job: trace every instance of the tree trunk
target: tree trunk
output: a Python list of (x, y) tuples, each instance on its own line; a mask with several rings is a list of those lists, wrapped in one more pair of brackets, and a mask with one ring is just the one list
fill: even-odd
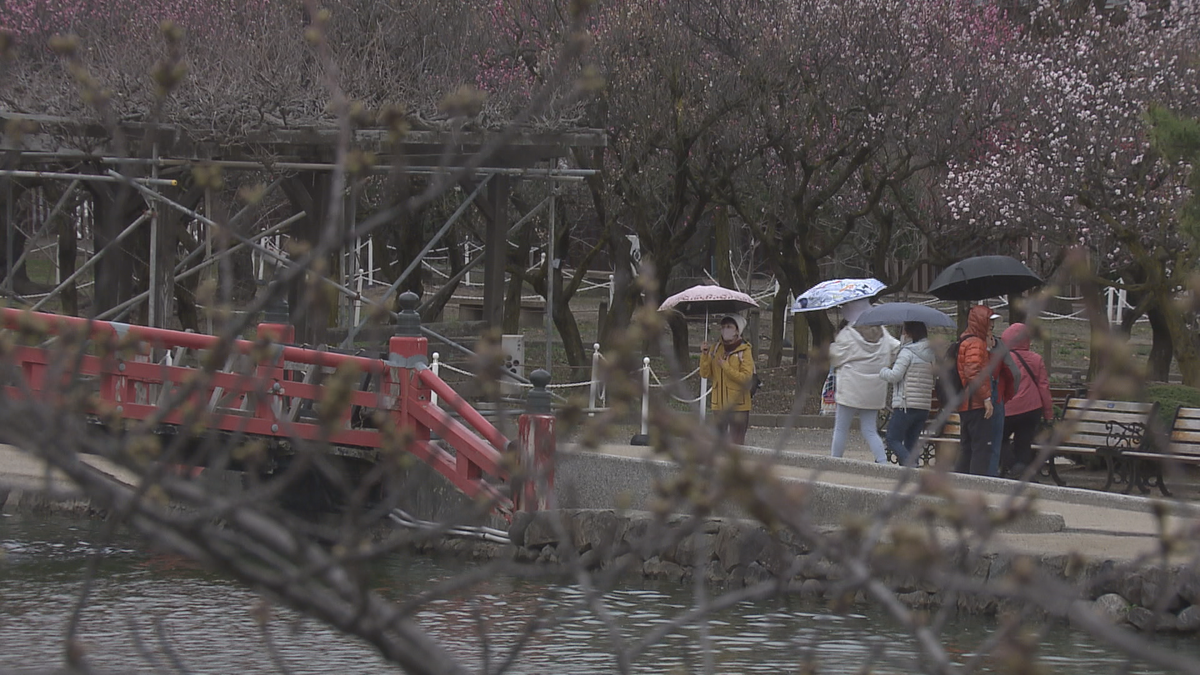
[(460, 226), (456, 225), (449, 230), (443, 240), (447, 250), (450, 276), (452, 277), (460, 272), (467, 261), (464, 258), (459, 236), (458, 231)]
[(1152, 343), (1147, 363), (1147, 380), (1167, 382), (1169, 378), (1170, 367), (1174, 356), (1173, 340), (1166, 313), (1173, 311), (1172, 307), (1165, 309), (1156, 306), (1148, 309), (1147, 314), (1152, 333)]
[[(10, 181), (5, 181), (8, 186), (0, 190), (0, 221), (4, 221), (4, 227), (0, 234), (0, 268), (4, 268), (4, 273), (0, 278), (7, 282), (9, 261), (15, 262), (22, 256), (27, 245), (26, 237), (17, 223), (22, 219), (18, 201), (27, 190)], [(27, 292), (30, 282), (27, 272), (27, 261), (21, 264), (12, 276), (12, 288), (18, 293)], [(7, 250), (10, 231), (13, 245), (11, 252)], [(7, 217), (11, 213), (13, 222), (8, 222)], [(11, 204), (7, 201), (10, 196), (12, 200)]]
[[(296, 211), (303, 211), (307, 214), (291, 226), (291, 236), (297, 243), (315, 246), (320, 240), (322, 228), (328, 216), (330, 204), (330, 176), (324, 173), (306, 172), (284, 180), (281, 184), (282, 189)], [(323, 284), (302, 274), (288, 290), (288, 304), (291, 322), (295, 328), (296, 340), (302, 344), (325, 344), (331, 314), (330, 299)]]
[(1173, 299), (1165, 286), (1155, 291), (1156, 296), (1152, 306), (1160, 310), (1170, 337), (1177, 363), (1182, 376), (1183, 384), (1194, 387), (1200, 386), (1200, 338), (1189, 328), (1185, 315), (1174, 306)]
[(423, 297), (420, 312), (423, 322), (434, 322), (436, 318), (442, 314), (445, 306), (451, 298), (468, 272), (483, 262), (485, 257), (481, 254), (465, 265), (460, 265), (459, 269), (434, 293), (427, 297)]
[[(401, 273), (416, 261), (418, 255), (426, 243), (425, 236), (426, 213), (414, 213), (409, 221), (397, 223), (400, 235), (396, 259), (398, 263), (398, 269), (397, 274)], [(418, 263), (410, 274), (397, 290), (396, 297), (405, 292), (411, 291), (419, 296), (424, 296), (424, 280), (426, 272), (423, 264)]]
[(1027, 323), (1027, 308), (1028, 297), (1024, 295), (1008, 295), (1008, 321), (1009, 325), (1017, 323)]
[[(149, 238), (149, 225), (147, 221), (119, 245), (115, 246), (97, 260), (93, 267), (94, 289), (93, 313), (99, 315), (132, 297), (134, 288), (136, 263), (132, 252), (133, 246), (130, 239)], [(93, 237), (94, 255), (100, 255), (101, 251), (142, 214), (146, 206), (142, 199), (125, 186), (111, 188), (102, 184), (89, 185), (93, 195)]]
[(679, 364), (683, 367), (690, 362), (691, 355), (690, 351), (689, 328), (686, 317), (677, 312), (669, 311), (664, 312), (667, 324), (671, 331), (672, 337), (672, 348)]
[(603, 349), (607, 350), (616, 332), (625, 329), (629, 324), (633, 311), (637, 293), (631, 269), (631, 243), (619, 230), (619, 226), (614, 223), (609, 226), (608, 240), (610, 256), (614, 266), (613, 279), (613, 301), (607, 312), (601, 344)]
[(507, 251), (498, 253), (506, 256), (511, 278), (507, 288), (504, 303), (504, 316), (501, 324), (505, 334), (516, 334), (521, 332), (520, 325), (522, 298), (525, 282), (525, 271), (528, 266), (531, 248), (531, 226), (523, 227), (518, 235), (515, 249), (509, 246)]
[(787, 313), (789, 309), (788, 305), (789, 289), (782, 277), (777, 275), (779, 282), (779, 288), (772, 300), (772, 321), (770, 347), (768, 351), (767, 367), (773, 368), (778, 367), (782, 364), (782, 360), (784, 337), (784, 332)]
[(1087, 281), (1080, 283), (1080, 291), (1085, 307), (1085, 312), (1090, 321), (1091, 335), (1089, 342), (1089, 366), (1086, 381), (1094, 382), (1105, 360), (1101, 336), (1107, 336), (1111, 328), (1106, 317), (1102, 294), (1097, 284)]
[[(59, 278), (64, 281), (75, 272), (77, 255), (77, 224), (73, 217), (59, 216), (58, 229), (58, 256)], [(62, 313), (69, 316), (79, 315), (77, 282), (71, 282), (59, 294)]]
[(736, 288), (730, 259), (731, 249), (731, 230), (727, 208), (716, 208), (714, 215), (714, 240), (713, 251), (717, 280), (720, 285), (727, 288)]

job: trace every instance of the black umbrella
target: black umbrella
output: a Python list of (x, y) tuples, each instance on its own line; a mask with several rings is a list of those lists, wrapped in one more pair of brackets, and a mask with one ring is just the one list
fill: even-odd
[(934, 279), (928, 292), (941, 300), (972, 301), (1005, 295), (1018, 294), (1043, 284), (1043, 280), (1017, 259), (1008, 256), (991, 255), (968, 258), (948, 267)]

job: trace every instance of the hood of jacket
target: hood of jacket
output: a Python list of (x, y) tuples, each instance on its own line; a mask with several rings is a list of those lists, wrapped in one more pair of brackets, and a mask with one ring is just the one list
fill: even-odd
[(848, 326), (847, 328), (853, 330), (861, 337), (864, 342), (871, 344), (879, 343), (883, 337), (883, 328), (880, 326), (866, 325), (868, 326)]
[(908, 343), (902, 346), (901, 349), (912, 351), (914, 355), (921, 360), (932, 364), (936, 359), (936, 355), (934, 350), (928, 339), (923, 339), (919, 341)]
[(990, 316), (994, 313), (991, 309), (984, 305), (975, 305), (970, 308), (968, 316), (967, 329), (961, 337), (972, 336), (981, 338), (986, 340), (989, 334)]
[(1011, 350), (1028, 350), (1031, 345), (1030, 332), (1025, 324), (1021, 323), (1014, 323), (1002, 332), (1002, 339), (1006, 346)]

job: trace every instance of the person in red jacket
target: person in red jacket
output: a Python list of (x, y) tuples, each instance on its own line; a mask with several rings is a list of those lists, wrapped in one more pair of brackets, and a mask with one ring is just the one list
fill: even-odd
[(988, 340), (992, 332), (992, 310), (983, 304), (969, 308), (967, 330), (961, 335), (956, 366), (964, 389), (964, 399), (959, 407), (960, 423), (960, 450), (954, 469), (958, 472), (985, 476), (988, 472), (995, 429), (990, 421), (994, 411), (992, 399), (991, 375), (988, 371), (990, 357)]
[(1009, 349), (1021, 376), (1016, 395), (1006, 403), (1003, 446), (1001, 456), (1001, 475), (1020, 477), (1033, 459), (1032, 442), (1040, 420), (1052, 420), (1054, 415), (1052, 395), (1049, 386), (1049, 375), (1044, 361), (1040, 355), (1030, 350), (1030, 331), (1024, 323), (1014, 323), (1002, 333), (1002, 340)]

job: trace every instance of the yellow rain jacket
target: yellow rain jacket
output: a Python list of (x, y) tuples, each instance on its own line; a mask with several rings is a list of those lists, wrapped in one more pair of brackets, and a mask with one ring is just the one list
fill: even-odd
[(716, 410), (747, 411), (751, 410), (751, 397), (748, 389), (755, 370), (755, 366), (750, 346), (742, 340), (732, 351), (726, 353), (726, 346), (722, 341), (700, 356), (700, 376), (708, 379), (712, 388), (711, 399), (711, 409)]

